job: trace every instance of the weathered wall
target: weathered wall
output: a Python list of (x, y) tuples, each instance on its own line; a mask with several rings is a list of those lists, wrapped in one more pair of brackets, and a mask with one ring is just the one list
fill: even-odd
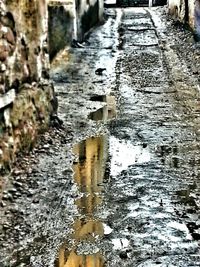
[(52, 85), (47, 80), (49, 73), (49, 64), (47, 34), (47, 5), (46, 0), (34, 0), (30, 1), (24, 0), (0, 0), (0, 170), (10, 167), (15, 158), (17, 152), (22, 149), (29, 149), (33, 144), (38, 132), (42, 129), (47, 127), (50, 115), (53, 111), (53, 104), (55, 99)]
[(75, 39), (81, 42), (84, 38), (85, 33), (89, 31), (93, 26), (103, 19), (103, 0), (49, 0), (49, 8), (48, 6), (49, 14), (49, 38), (50, 56), (51, 60), (55, 55), (55, 54), (68, 45), (70, 45), (72, 40)]
[(168, 0), (168, 6), (169, 14), (173, 16), (176, 19), (184, 23), (188, 23), (190, 27), (194, 30), (195, 35), (199, 36), (200, 38), (200, 0)]

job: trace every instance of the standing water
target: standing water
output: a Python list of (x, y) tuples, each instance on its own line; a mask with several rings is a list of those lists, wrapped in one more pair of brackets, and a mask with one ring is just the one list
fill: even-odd
[(103, 200), (103, 186), (106, 164), (108, 152), (107, 154), (108, 143), (106, 136), (101, 136), (97, 137), (92, 137), (83, 141), (74, 147), (74, 152), (77, 157), (77, 161), (73, 163), (74, 177), (74, 181), (78, 187), (79, 191), (79, 195), (75, 201), (79, 212), (77, 218), (75, 218), (73, 228), (73, 233), (71, 237), (72, 247), (69, 251), (67, 240), (60, 250), (58, 258), (55, 265), (57, 267), (91, 267), (93, 266), (100, 267), (104, 266), (104, 260), (98, 248), (98, 242), (108, 228), (95, 213)]

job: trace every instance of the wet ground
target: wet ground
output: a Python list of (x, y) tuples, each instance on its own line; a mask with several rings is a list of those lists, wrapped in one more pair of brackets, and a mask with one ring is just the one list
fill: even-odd
[(23, 266), (74, 267), (133, 266), (142, 267), (161, 266), (192, 267), (200, 266), (200, 166), (200, 108), (199, 77), (200, 49), (198, 44), (194, 42), (192, 34), (177, 24), (167, 20), (162, 8), (153, 9), (143, 8), (128, 8), (106, 10), (107, 18), (105, 24), (91, 32), (83, 48), (66, 49), (53, 61), (51, 73), (59, 99), (59, 116), (63, 121), (63, 125), (55, 122), (49, 132), (44, 135), (32, 153), (18, 163), (9, 178), (10, 184), (4, 192), (1, 207), (2, 227), (1, 231), (0, 266)]

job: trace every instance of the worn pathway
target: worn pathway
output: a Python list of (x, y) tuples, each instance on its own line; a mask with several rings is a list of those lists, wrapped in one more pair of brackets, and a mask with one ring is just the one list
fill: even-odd
[[(186, 51), (189, 45), (194, 46), (191, 34), (180, 29), (179, 33), (186, 36), (189, 43), (178, 42), (160, 9), (129, 8), (106, 10), (107, 18), (105, 24), (94, 30), (88, 38), (84, 48), (67, 49), (56, 58), (52, 65), (52, 74), (59, 100), (59, 117), (64, 121), (64, 129), (58, 129), (44, 135), (43, 140), (31, 156), (32, 162), (37, 157), (37, 162), (30, 164), (28, 172), (14, 172), (12, 179), (16, 189), (5, 193), (2, 216), (5, 222), (1, 237), (4, 246), (0, 249), (2, 266), (94, 267), (113, 266), (147, 267), (154, 266), (200, 267), (200, 214), (199, 210), (200, 200), (199, 164), (200, 160), (200, 114), (199, 101), (200, 97), (198, 75), (190, 61), (179, 55), (184, 43)], [(99, 68), (105, 68), (101, 74), (101, 70), (95, 72)], [(197, 46), (195, 57), (199, 55)]]

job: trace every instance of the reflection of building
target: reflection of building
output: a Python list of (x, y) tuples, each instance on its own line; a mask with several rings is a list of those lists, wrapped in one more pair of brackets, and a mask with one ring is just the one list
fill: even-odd
[(100, 253), (84, 255), (77, 255), (75, 251), (80, 241), (88, 242), (95, 242), (96, 238), (104, 236), (104, 228), (103, 223), (96, 219), (94, 219), (94, 212), (96, 207), (102, 202), (101, 193), (105, 171), (108, 149), (108, 144), (106, 136), (99, 136), (86, 139), (74, 148), (74, 152), (78, 158), (78, 163), (73, 165), (74, 173), (74, 179), (80, 190), (84, 195), (75, 202), (77, 204), (78, 208), (82, 215), (80, 219), (76, 220), (73, 227), (74, 231), (72, 237), (76, 246), (70, 251), (66, 250), (66, 246), (62, 247), (59, 253), (59, 257), (55, 267), (104, 267), (104, 259)]
[(103, 181), (105, 170), (105, 166), (107, 158), (107, 144), (105, 136), (101, 136), (99, 137), (95, 137), (89, 138), (81, 143), (75, 147), (74, 151), (77, 155), (79, 159), (78, 164), (74, 165), (74, 173), (75, 171), (74, 177), (75, 181), (79, 186), (81, 192), (95, 193), (100, 192)]
[[(74, 250), (70, 252), (66, 250), (64, 246), (60, 249), (58, 260), (56, 264), (56, 267), (103, 267), (104, 265), (104, 261), (102, 256), (100, 253), (85, 255), (77, 255)], [(81, 240), (88, 240), (91, 242), (95, 240), (95, 237), (99, 236), (103, 236), (104, 232), (103, 224), (101, 222), (93, 220), (86, 220), (82, 219), (75, 221), (74, 228), (74, 234), (73, 238), (77, 243)]]
[(105, 98), (103, 98), (103, 102), (107, 103), (101, 108), (91, 113), (90, 112), (89, 119), (96, 121), (102, 120), (105, 121), (109, 119), (115, 118), (116, 116), (116, 103), (115, 98), (116, 97), (108, 95), (110, 96), (105, 96)]
[(87, 239), (91, 240), (96, 236), (103, 236), (104, 232), (103, 224), (101, 222), (92, 220), (87, 220), (79, 219), (81, 220), (77, 220), (74, 225), (74, 239), (76, 240)]
[(98, 253), (91, 255), (78, 255), (73, 251), (68, 254), (66, 260), (65, 252), (64, 248), (60, 250), (59, 257), (59, 262), (56, 267), (103, 267), (104, 265), (104, 261), (102, 256)]
[(103, 121), (107, 120), (108, 116), (107, 106), (105, 106), (93, 112), (89, 115), (89, 119), (96, 121), (103, 120)]
[(89, 194), (91, 195), (81, 197), (81, 198), (76, 200), (76, 202), (75, 202), (79, 210), (82, 214), (92, 215), (92, 214), (95, 210), (96, 207), (101, 204), (102, 200), (98, 195), (94, 193), (95, 194)]

